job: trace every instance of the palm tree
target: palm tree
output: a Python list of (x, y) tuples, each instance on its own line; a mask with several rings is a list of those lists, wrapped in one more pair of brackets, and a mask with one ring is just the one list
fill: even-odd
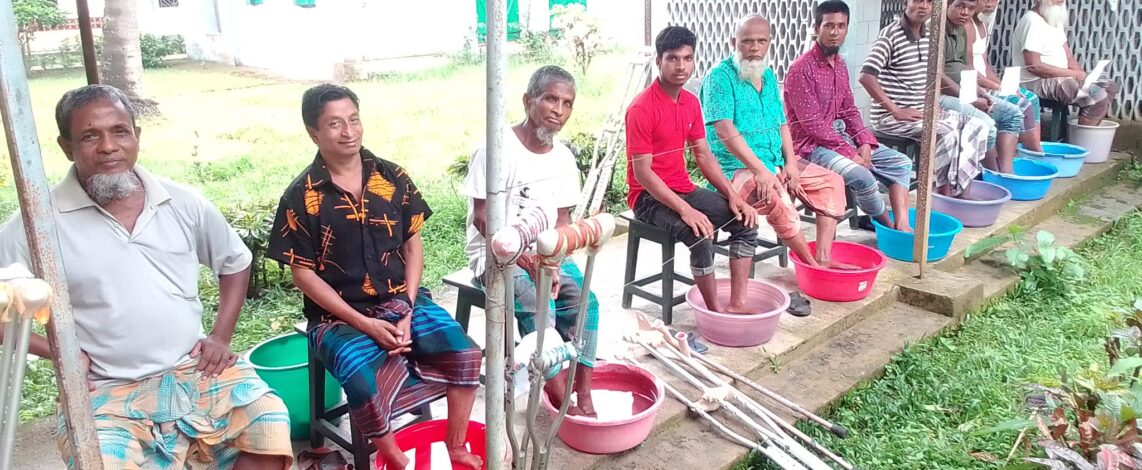
[(140, 45), (140, 32), (138, 24), (138, 0), (106, 0), (104, 9), (103, 40), (101, 67), (102, 82), (124, 91), (133, 102), (140, 113), (145, 115), (158, 114), (157, 102), (144, 98), (142, 57)]

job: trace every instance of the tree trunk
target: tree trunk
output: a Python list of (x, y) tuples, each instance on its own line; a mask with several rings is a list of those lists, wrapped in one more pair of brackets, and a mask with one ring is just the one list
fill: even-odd
[(140, 44), (141, 35), (138, 24), (138, 0), (107, 0), (105, 4), (103, 30), (103, 46), (101, 66), (102, 83), (113, 86), (123, 91), (132, 101), (140, 114), (147, 115), (158, 114), (157, 103), (144, 98), (142, 58)]

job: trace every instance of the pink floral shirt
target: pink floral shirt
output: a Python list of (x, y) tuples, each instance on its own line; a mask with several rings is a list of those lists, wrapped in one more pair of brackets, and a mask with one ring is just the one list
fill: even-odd
[(834, 64), (830, 65), (816, 42), (811, 49), (796, 59), (789, 69), (784, 86), (785, 107), (795, 151), (799, 156), (808, 156), (820, 146), (850, 158), (856, 155), (857, 149), (835, 130), (834, 123), (838, 119), (844, 122), (846, 131), (857, 147), (867, 144), (875, 149), (878, 145), (876, 138), (863, 122), (860, 112), (855, 103), (849, 80), (849, 74), (843, 59), (838, 55), (834, 57)]

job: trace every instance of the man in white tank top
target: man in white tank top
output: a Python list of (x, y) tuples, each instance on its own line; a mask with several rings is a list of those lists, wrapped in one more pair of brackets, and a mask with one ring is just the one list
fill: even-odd
[(1000, 95), (1000, 78), (989, 64), (988, 55), (991, 33), (999, 0), (979, 0), (972, 21), (966, 26), (968, 31), (969, 49), (971, 54), (972, 66), (979, 74), (978, 85), (992, 94), (1018, 106), (1024, 117), (1024, 130), (1019, 139), (1023, 146), (1033, 151), (1042, 152), (1040, 120), (1040, 102), (1038, 96), (1024, 88), (1020, 87), (1015, 95)]

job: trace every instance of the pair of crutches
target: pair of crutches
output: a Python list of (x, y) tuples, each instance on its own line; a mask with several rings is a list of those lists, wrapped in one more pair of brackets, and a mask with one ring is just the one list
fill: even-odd
[[(515, 221), (494, 236), (492, 242), (496, 262), (508, 265), (514, 262), (534, 240), (538, 257), (538, 277), (535, 281), (537, 304), (535, 315), (536, 333), (536, 347), (528, 365), (530, 388), (526, 413), (527, 442), (521, 443), (510, 425), (508, 431), (508, 439), (512, 452), (513, 468), (521, 469), (530, 462), (530, 469), (541, 470), (547, 467), (551, 445), (570, 405), (580, 354), (586, 345), (584, 334), (590, 288), (596, 254), (615, 231), (614, 216), (604, 213), (583, 219), (563, 227), (550, 228), (551, 213), (538, 208), (533, 208), (526, 211)], [(582, 289), (584, 294), (578, 306), (572, 342), (562, 344), (554, 348), (544, 349), (545, 334), (549, 324), (549, 300), (554, 278), (564, 259), (579, 249), (588, 250)], [(545, 433), (540, 430), (537, 423), (544, 383), (558, 374), (564, 363), (568, 363), (564, 398), (549, 430)], [(515, 366), (514, 347), (510, 346), (514, 339), (514, 289), (512, 283), (506, 283), (506, 323), (506, 364)], [(507, 380), (505, 397), (506, 417), (508, 423), (514, 423), (514, 380)]]
[[(671, 337), (664, 325), (657, 325), (653, 331), (661, 333), (663, 337), (662, 346), (637, 334), (628, 338), (666, 366), (670, 371), (704, 393), (698, 400), (691, 400), (664, 380), (664, 388), (693, 412), (713, 425), (718, 431), (737, 444), (756, 451), (782, 468), (789, 470), (828, 470), (833, 468), (818, 456), (827, 458), (846, 470), (853, 470), (853, 466), (781, 418), (775, 413), (739, 390), (710, 370), (711, 368), (755, 389), (784, 405), (825, 426), (842, 438), (848, 433), (844, 428), (827, 422), (806, 410), (702, 355), (691, 354), (683, 332)], [(752, 439), (742, 435), (717, 419), (703, 406), (703, 402), (724, 410), (738, 421), (756, 437)], [(629, 362), (638, 365), (637, 361), (631, 358)]]
[(29, 346), (31, 329), (33, 318), (45, 324), (48, 316), (48, 302), (52, 295), (52, 290), (46, 282), (36, 278), (22, 265), (13, 265), (0, 270), (0, 321), (4, 324), (3, 351), (0, 357), (0, 469), (10, 469), (14, 446), (15, 434), (20, 421), (18, 415)]

